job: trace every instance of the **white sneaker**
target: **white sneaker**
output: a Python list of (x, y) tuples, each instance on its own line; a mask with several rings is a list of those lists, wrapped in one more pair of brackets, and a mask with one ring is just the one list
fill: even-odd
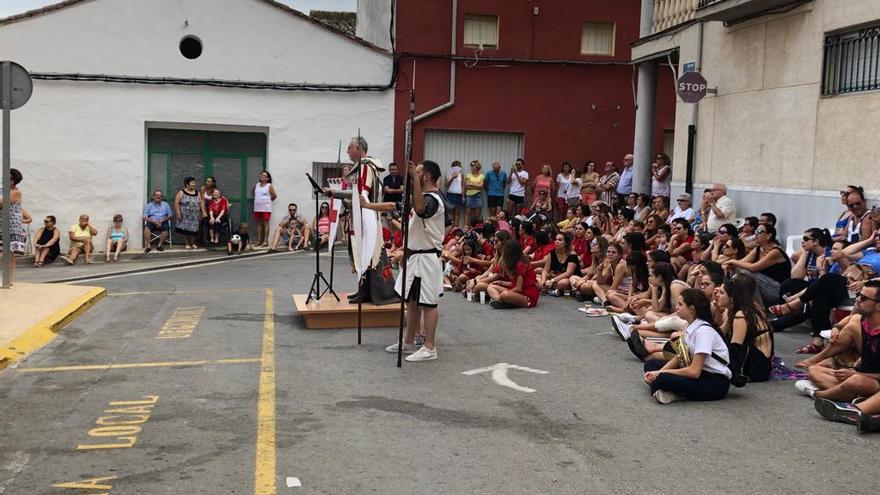
[(831, 338), (832, 329), (827, 329), (829, 330), (823, 330), (819, 332), (819, 336), (822, 338), (827, 340)]
[(676, 401), (683, 400), (683, 398), (675, 393), (660, 389), (655, 392), (652, 396), (657, 403), (664, 404), (668, 404)]
[(631, 328), (629, 324), (624, 323), (621, 318), (617, 315), (612, 315), (611, 319), (612, 321), (612, 325), (615, 330), (624, 341), (628, 340), (630, 336), (631, 332)]
[(593, 303), (600, 305), (604, 304), (603, 303), (603, 301), (597, 296), (593, 298)]
[(803, 395), (813, 398), (816, 391), (820, 390), (814, 383), (809, 380), (798, 380), (795, 384), (795, 388)]
[(624, 312), (619, 314), (618, 317), (622, 322), (627, 324), (631, 324), (636, 322), (636, 316), (629, 313)]
[(406, 361), (411, 362), (417, 362), (433, 360), (437, 359), (438, 353), (436, 349), (430, 350), (425, 346), (423, 346), (416, 351), (405, 358)]
[[(404, 343), (402, 353), (406, 354), (410, 354), (415, 353), (417, 349), (414, 343), (410, 344)], [(389, 353), (398, 353), (398, 343), (389, 346), (385, 348), (385, 351)]]

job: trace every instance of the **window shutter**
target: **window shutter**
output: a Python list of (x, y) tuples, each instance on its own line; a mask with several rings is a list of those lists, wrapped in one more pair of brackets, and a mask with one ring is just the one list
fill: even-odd
[(581, 54), (586, 55), (599, 55), (614, 56), (614, 23), (587, 22), (583, 24), (581, 44)]

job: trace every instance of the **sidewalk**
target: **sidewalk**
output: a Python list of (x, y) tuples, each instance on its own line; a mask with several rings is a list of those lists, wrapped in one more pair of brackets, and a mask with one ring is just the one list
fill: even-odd
[(52, 284), (28, 283), (17, 281), (11, 289), (0, 289), (0, 357), (0, 370), (54, 340), (59, 330), (102, 298), (107, 293), (105, 289), (98, 287)]
[(15, 281), (41, 283), (62, 283), (110, 275), (148, 271), (157, 269), (205, 263), (263, 255), (268, 251), (264, 249), (245, 252), (241, 255), (228, 256), (222, 251), (209, 251), (201, 249), (198, 250), (168, 250), (161, 252), (154, 251), (148, 254), (138, 251), (121, 254), (119, 262), (106, 263), (102, 255), (94, 257), (92, 265), (84, 265), (81, 256), (75, 265), (69, 266), (59, 259), (53, 263), (36, 269), (27, 264), (17, 263), (15, 274)]

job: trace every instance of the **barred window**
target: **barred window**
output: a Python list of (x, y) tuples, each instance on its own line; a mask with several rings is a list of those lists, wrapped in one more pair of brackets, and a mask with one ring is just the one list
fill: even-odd
[(485, 48), (498, 48), (498, 17), (494, 15), (465, 15), (464, 24), (463, 45), (476, 47), (481, 45)]
[(824, 46), (824, 52), (822, 82), (822, 95), (830, 95), (875, 90), (880, 89), (880, 25), (826, 36)]
[(615, 27), (614, 23), (594, 22), (587, 22), (583, 24), (582, 31), (581, 48), (580, 53), (584, 55), (597, 55), (614, 56), (614, 43)]

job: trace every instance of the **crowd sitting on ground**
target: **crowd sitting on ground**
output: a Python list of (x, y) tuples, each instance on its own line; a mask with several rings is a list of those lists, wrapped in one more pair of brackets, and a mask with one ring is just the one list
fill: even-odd
[[(459, 292), (470, 301), (487, 300), (494, 309), (531, 308), (542, 296), (569, 297), (588, 304), (578, 309), (590, 315), (610, 315), (612, 325), (634, 355), (644, 362), (644, 379), (656, 401), (664, 404), (679, 400), (717, 400), (725, 397), (730, 388), (770, 380), (774, 370), (774, 334), (808, 320), (812, 326), (812, 339), (795, 352), (806, 357), (793, 365), (807, 376), (796, 383), (796, 389), (815, 398), (815, 409), (825, 418), (857, 425), (861, 431), (880, 431), (880, 268), (880, 211), (869, 209), (862, 188), (850, 185), (839, 193), (844, 209), (834, 226), (819, 226), (805, 230), (800, 247), (790, 256), (777, 238), (777, 216), (768, 211), (756, 217), (736, 218), (736, 206), (721, 183), (704, 190), (699, 204), (693, 207), (690, 194), (678, 194), (674, 209), (668, 205), (668, 158), (659, 154), (653, 167), (655, 195), (640, 195), (619, 187), (632, 157), (627, 155), (622, 175), (609, 166), (601, 177), (590, 160), (579, 177), (566, 162), (554, 180), (548, 164), (536, 180), (529, 180), (520, 160), (505, 174), (496, 161), (490, 172), (482, 176), (480, 162), (470, 162), (471, 173), (462, 177), (460, 162), (453, 162), (445, 181), (451, 211), (443, 252), (446, 290)], [(488, 195), (488, 218), (482, 218), (481, 193)], [(504, 185), (510, 190), (504, 206)], [(454, 187), (461, 176), (463, 188)]]
[[(862, 187), (848, 186), (839, 192), (844, 209), (833, 226), (806, 229), (800, 247), (790, 257), (777, 238), (777, 217), (771, 212), (740, 219), (723, 183), (705, 189), (697, 206), (689, 193), (678, 194), (674, 209), (669, 204), (670, 165), (667, 155), (658, 154), (652, 168), (652, 196), (632, 192), (632, 155), (625, 155), (620, 172), (608, 161), (601, 176), (591, 160), (578, 175), (566, 161), (555, 178), (548, 163), (532, 181), (521, 158), (506, 172), (497, 161), (485, 176), (479, 161), (470, 162), (470, 173), (464, 175), (460, 161), (452, 162), (444, 181), (449, 214), (443, 248), (446, 290), (461, 292), (468, 300), (487, 300), (493, 309), (534, 308), (541, 296), (568, 297), (588, 304), (578, 309), (589, 315), (611, 315), (611, 324), (633, 354), (644, 362), (644, 379), (656, 401), (664, 404), (678, 400), (717, 400), (726, 396), (730, 387), (769, 380), (774, 368), (774, 334), (808, 320), (812, 326), (812, 338), (795, 352), (807, 356), (793, 366), (805, 370), (806, 378), (795, 383), (799, 391), (814, 398), (817, 411), (825, 418), (856, 424), (863, 431), (880, 431), (880, 210), (869, 209)], [(163, 250), (174, 217), (177, 231), (185, 236), (187, 249), (195, 248), (202, 231), (214, 245), (226, 234), (228, 254), (240, 253), (250, 246), (247, 223), (242, 221), (234, 234), (229, 221), (229, 204), (212, 177), (197, 191), (195, 178), (187, 177), (171, 208), (157, 189), (143, 211), (145, 251)], [(255, 188), (255, 219), (259, 226), (256, 245), (276, 250), (285, 242), (289, 250), (318, 249), (330, 242), (330, 204), (324, 202), (310, 225), (292, 202), (270, 239), (271, 202), (277, 197), (268, 172), (262, 172)], [(91, 264), (99, 231), (85, 214), (68, 231), (69, 253), (60, 256), (61, 232), (50, 214), (36, 234), (34, 268), (58, 258), (72, 265), (80, 254)], [(13, 252), (23, 253), (22, 225), (31, 221), (22, 207), (21, 172), (12, 169)], [(118, 213), (106, 231), (105, 261), (112, 262), (127, 248), (130, 233)], [(400, 211), (382, 215), (384, 235), (390, 258), (397, 264), (403, 256)], [(404, 192), (395, 164), (382, 184), (386, 197), (396, 198)], [(483, 218), (483, 192), (487, 195), (488, 216)]]

